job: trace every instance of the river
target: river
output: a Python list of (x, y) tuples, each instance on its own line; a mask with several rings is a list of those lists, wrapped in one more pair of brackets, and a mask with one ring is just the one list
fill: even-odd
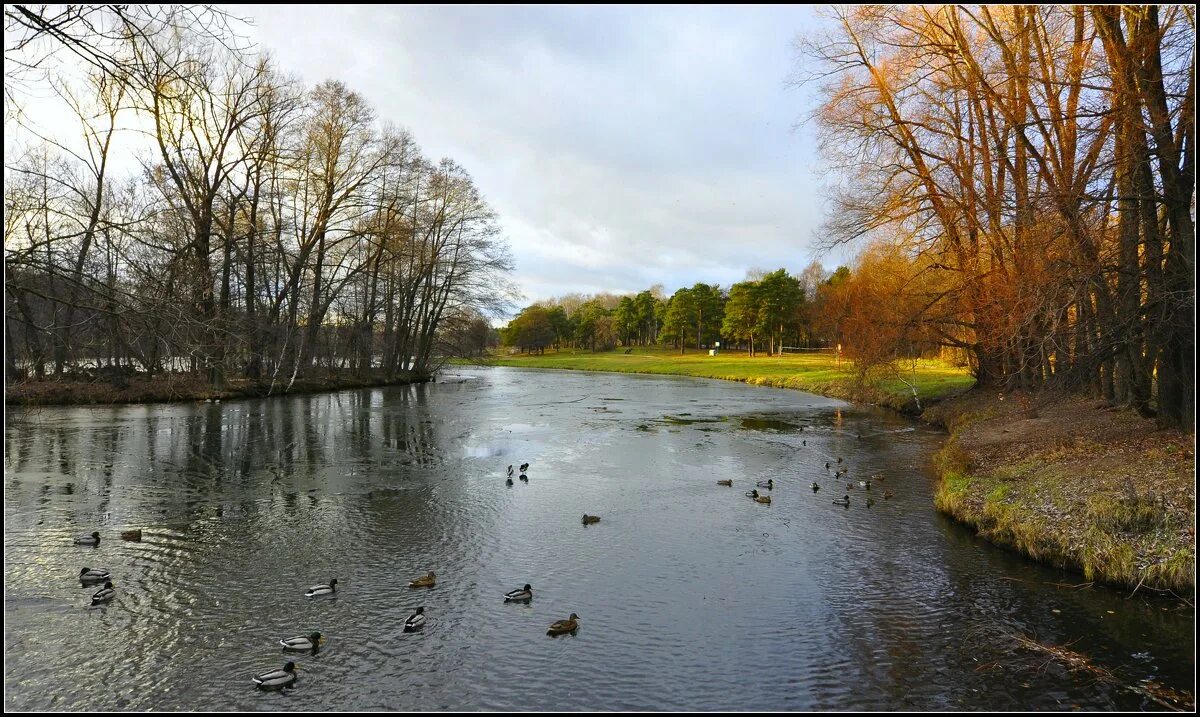
[[(997, 549), (932, 510), (930, 458), (945, 434), (893, 413), (793, 391), (687, 378), (493, 368), (458, 368), (431, 384), (216, 403), (8, 409), (5, 433), (5, 708), (25, 710), (451, 709), (536, 710), (1069, 709), (1156, 708), (1132, 691), (1038, 658), (1013, 661), (1001, 636), (1016, 633), (1087, 656), (1131, 685), (1143, 678), (1190, 691), (1194, 675), (1194, 612), (1162, 599), (1099, 587), (1072, 588), (1085, 580)], [(301, 669), (294, 689), (255, 691), (250, 676), (284, 665), (278, 639), (315, 630), (327, 636), (320, 653), (293, 657)], [(83, 566), (110, 569), (118, 594), (108, 606), (93, 608), (76, 575)], [(546, 627), (575, 611), (580, 627), (574, 635), (547, 637)], [(772, 504), (760, 506), (742, 494), (770, 477)], [(425, 606), (426, 629), (406, 635), (402, 623), (416, 606)], [(504, 604), (502, 595), (529, 582), (534, 590), (531, 604)], [(505, 486), (505, 466), (529, 462), (528, 481)], [(337, 596), (308, 599), (305, 589), (337, 577)], [(103, 535), (98, 547), (73, 546), (72, 536), (96, 529)], [(407, 583), (431, 570), (438, 575), (434, 589), (409, 589)], [(824, 466), (841, 457), (849, 476), (838, 481)], [(141, 542), (122, 541), (119, 533), (143, 528)], [(599, 524), (581, 525), (584, 512), (601, 516)], [(869, 492), (856, 482), (878, 473)], [(849, 492), (848, 509), (831, 503)]]

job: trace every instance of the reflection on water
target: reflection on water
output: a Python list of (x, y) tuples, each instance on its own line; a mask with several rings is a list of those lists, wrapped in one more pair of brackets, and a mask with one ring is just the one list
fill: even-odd
[[(987, 646), (972, 636), (1010, 627), (1050, 644), (1067, 644), (1131, 680), (1147, 676), (1180, 689), (1192, 682), (1192, 614), (1171, 604), (1109, 590), (1056, 588), (1082, 579), (1039, 567), (983, 543), (932, 511), (927, 458), (943, 437), (900, 417), (796, 392), (679, 378), (488, 369), (459, 371), (436, 384), (224, 403), (12, 410), (5, 434), (5, 707), (16, 709), (798, 709), (1151, 707), (1132, 694), (1051, 667), (1035, 672), (990, 667)], [(277, 640), (317, 629), (328, 639), (319, 654), (294, 656), (302, 670), (294, 690), (256, 693), (249, 678), (287, 662)], [(830, 504), (840, 483), (881, 472), (895, 497), (867, 509), (860, 490), (847, 510)], [(111, 569), (119, 596), (107, 607), (88, 609), (91, 592), (75, 579), (83, 566)], [(581, 618), (576, 636), (550, 640), (545, 627), (575, 611)], [(740, 494), (766, 477), (775, 480), (771, 506), (757, 505)], [(529, 582), (536, 596), (529, 605), (503, 603), (504, 593)], [(529, 481), (505, 488), (505, 467), (529, 461)], [(403, 633), (404, 619), (423, 604), (429, 623), (420, 633)], [(307, 600), (304, 590), (335, 577), (337, 596)], [(95, 529), (104, 536), (98, 548), (73, 546), (70, 537)], [(433, 569), (437, 587), (410, 591), (406, 583)], [(839, 456), (851, 473), (839, 482), (823, 466)], [(143, 527), (142, 542), (121, 541), (120, 530)], [(584, 512), (603, 516), (596, 526), (579, 524)]]

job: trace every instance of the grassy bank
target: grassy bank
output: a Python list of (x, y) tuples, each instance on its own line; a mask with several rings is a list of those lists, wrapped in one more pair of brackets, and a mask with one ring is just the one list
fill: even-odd
[[(801, 390), (839, 398), (882, 405), (912, 413), (918, 413), (910, 388), (896, 377), (884, 377), (873, 386), (860, 386), (854, 379), (851, 364), (826, 353), (787, 354), (781, 357), (749, 356), (744, 352), (723, 352), (717, 356), (694, 350), (681, 355), (676, 351), (638, 348), (628, 355), (621, 350), (598, 353), (567, 350), (536, 355), (495, 354), (480, 362), (492, 365), (633, 373), (677, 375), (737, 381), (760, 385)], [(924, 402), (963, 392), (975, 382), (967, 371), (938, 361), (918, 361), (916, 372), (904, 371), (903, 378), (916, 386), (920, 400)]]
[(6, 385), (6, 405), (102, 404), (145, 403), (250, 398), (344, 390), (389, 385), (400, 385), (429, 380), (425, 377), (406, 374), (390, 378), (382, 374), (353, 375), (348, 374), (298, 376), (289, 389), (287, 380), (277, 380), (273, 386), (269, 380), (231, 379), (220, 389), (214, 387), (202, 376), (187, 374), (167, 374), (150, 377), (132, 376), (116, 385), (109, 380), (54, 380), (28, 381)]
[(1062, 395), (1031, 397), (974, 391), (931, 408), (923, 417), (951, 429), (951, 437), (935, 459), (941, 479), (935, 495), (936, 508), (975, 528), (988, 540), (1055, 566), (1081, 571), (1086, 579), (1134, 589), (1169, 590), (1181, 595), (1195, 594), (1195, 463), (1193, 435), (1177, 431), (1167, 431), (1129, 411), (1115, 411), (1094, 400)]

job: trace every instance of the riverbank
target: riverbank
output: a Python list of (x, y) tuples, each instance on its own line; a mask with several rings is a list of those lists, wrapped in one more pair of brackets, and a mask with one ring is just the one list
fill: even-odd
[[(505, 366), (678, 375), (730, 380), (803, 391), (897, 409), (949, 430), (951, 437), (935, 458), (939, 481), (935, 495), (936, 509), (977, 530), (981, 537), (1041, 562), (1082, 573), (1085, 579), (1135, 589), (1148, 589), (1192, 596), (1195, 590), (1195, 471), (1194, 436), (1180, 431), (1166, 431), (1129, 411), (1114, 410), (1095, 400), (1055, 393), (1033, 397), (968, 390), (974, 382), (965, 370), (924, 360), (902, 381), (892, 378), (867, 387), (856, 385), (849, 364), (825, 353), (751, 358), (744, 353), (725, 353), (714, 358), (700, 352), (685, 354), (653, 349), (636, 349), (631, 353), (549, 352), (542, 355), (495, 355), (480, 363)], [(911, 386), (916, 386), (922, 407), (912, 399)]]
[[(862, 386), (855, 381), (851, 363), (827, 353), (786, 354), (782, 356), (749, 356), (744, 352), (723, 352), (717, 356), (694, 350), (681, 355), (677, 351), (652, 348), (636, 348), (627, 354), (622, 350), (597, 353), (567, 350), (536, 355), (526, 354), (496, 354), (470, 362), (488, 365), (688, 376), (736, 381), (757, 385), (800, 390), (852, 401), (881, 405), (918, 416), (929, 402), (965, 392), (975, 381), (966, 370), (940, 361), (920, 360), (913, 371), (905, 371), (901, 378), (887, 377), (872, 386)], [(912, 386), (916, 387), (918, 400), (914, 400)]]
[(1057, 567), (1078, 570), (1086, 579), (1128, 588), (1169, 591), (1190, 599), (1195, 590), (1195, 474), (1194, 435), (1165, 429), (1129, 410), (1115, 410), (1096, 400), (1061, 394), (1033, 395), (972, 392), (931, 407), (922, 418), (951, 430), (951, 437), (934, 459), (941, 480), (934, 495), (937, 509), (976, 529), (985, 539)]
[(289, 388), (287, 380), (267, 381), (237, 378), (227, 380), (223, 388), (216, 389), (204, 377), (190, 374), (167, 374), (150, 377), (134, 375), (115, 384), (110, 380), (54, 380), (28, 381), (6, 385), (5, 404), (10, 405), (54, 405), (150, 403), (251, 398), (347, 390), (392, 385), (404, 385), (429, 381), (432, 377), (405, 373), (390, 377), (380, 374), (318, 374), (297, 377)]

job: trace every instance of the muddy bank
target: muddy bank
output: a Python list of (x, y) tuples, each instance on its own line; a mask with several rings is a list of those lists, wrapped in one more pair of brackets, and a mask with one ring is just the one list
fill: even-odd
[(1035, 395), (971, 392), (927, 408), (922, 419), (947, 427), (952, 435), (934, 459), (941, 479), (934, 496), (937, 509), (977, 529), (985, 539), (1052, 565), (1080, 571), (1086, 579), (1141, 590), (1171, 591), (1190, 598), (1195, 592), (1195, 473), (1194, 434), (1164, 429), (1130, 411), (1113, 409), (1096, 400), (1058, 394)]
[(124, 377), (120, 380), (35, 380), (6, 385), (5, 403), (9, 405), (50, 405), (147, 403), (267, 397), (416, 383), (432, 380), (431, 376), (406, 372), (395, 376), (380, 374), (320, 374), (297, 377), (294, 382), (276, 380), (273, 385), (269, 380), (229, 379), (222, 388), (215, 388), (204, 377), (187, 374), (171, 374), (148, 377), (139, 375)]

